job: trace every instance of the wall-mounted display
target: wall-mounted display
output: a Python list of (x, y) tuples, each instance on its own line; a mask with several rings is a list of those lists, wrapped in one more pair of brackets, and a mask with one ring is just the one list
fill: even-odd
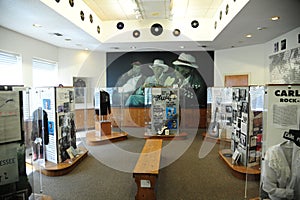
[(300, 82), (300, 61), (299, 63), (300, 55), (300, 47), (296, 47), (298, 48), (291, 49), (274, 55), (269, 56), (269, 65), (270, 83), (273, 84), (299, 84)]

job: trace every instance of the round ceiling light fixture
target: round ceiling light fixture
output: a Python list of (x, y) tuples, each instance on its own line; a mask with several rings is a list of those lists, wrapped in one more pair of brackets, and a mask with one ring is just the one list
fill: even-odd
[(117, 25), (117, 29), (122, 30), (124, 27), (124, 23), (122, 22), (118, 22)]
[(199, 22), (197, 20), (193, 20), (191, 23), (191, 25), (193, 28), (197, 28), (199, 26)]
[(138, 38), (140, 35), (140, 31), (138, 30), (134, 30), (133, 32), (133, 36), (134, 38)]
[(174, 29), (173, 32), (174, 37), (175, 36), (179, 36), (181, 32), (179, 29)]
[(151, 32), (154, 36), (158, 36), (162, 34), (163, 30), (163, 29), (162, 25), (161, 25), (157, 23), (156, 23), (152, 25), (150, 30)]

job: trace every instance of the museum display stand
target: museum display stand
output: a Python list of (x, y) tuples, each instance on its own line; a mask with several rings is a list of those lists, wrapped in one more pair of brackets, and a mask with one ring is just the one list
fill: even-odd
[(11, 87), (10, 90), (4, 90), (0, 91), (0, 122), (1, 126), (0, 135), (0, 158), (1, 162), (0, 167), (0, 199), (28, 199), (32, 192), (32, 188), (30, 184), (26, 173), (25, 160), (25, 155), (24, 132), (22, 128), (22, 123), (23, 115), (22, 110), (23, 106), (22, 101), (23, 97), (22, 92), (16, 91), (11, 91)]
[(157, 87), (153, 87), (151, 88), (145, 88), (145, 110), (147, 107), (149, 111), (148, 115), (151, 116), (145, 120), (145, 138), (169, 140), (181, 140), (186, 139), (187, 133), (180, 131), (180, 111), (179, 104), (180, 100), (179, 95), (180, 95), (179, 88)]
[[(128, 134), (122, 130), (122, 112), (116, 112), (111, 108), (113, 100), (112, 99), (112, 92), (117, 88), (96, 88), (94, 93), (95, 105), (95, 130), (87, 131), (86, 136), (86, 143), (89, 145), (98, 145), (125, 140), (127, 139)], [(119, 103), (115, 103), (120, 106), (122, 111), (123, 106), (122, 101), (120, 97)], [(114, 99), (114, 103), (119, 100)]]
[(233, 175), (244, 180), (258, 180), (261, 172), (260, 167), (261, 151), (262, 129), (263, 107), (264, 87), (260, 86), (252, 86), (248, 87), (213, 88), (208, 89), (208, 103), (211, 113), (207, 116), (211, 116), (207, 131), (205, 135), (207, 141), (209, 139), (219, 143), (219, 156), (230, 169)]
[(43, 135), (41, 139), (43, 152), (43, 156), (37, 156), (35, 152), (32, 153), (33, 161), (33, 167), (40, 170), (41, 173), (48, 176), (60, 176), (68, 173), (72, 170), (88, 155), (88, 151), (82, 146), (77, 146), (76, 136), (75, 113), (75, 102), (74, 100), (75, 96), (73, 87), (43, 87), (39, 88), (35, 88), (29, 91), (30, 95), (29, 110), (31, 111), (29, 114), (32, 121), (32, 125), (30, 133), (33, 135), (29, 138), (37, 140), (34, 134), (36, 127), (34, 127), (37, 116), (39, 116), (39, 122), (41, 119)]
[[(263, 120), (264, 127), (263, 134), (262, 157), (261, 163), (263, 172), (261, 175), (261, 186), (260, 197), (263, 199), (300, 199), (300, 188), (299, 184), (300, 178), (300, 159), (299, 161), (300, 153), (300, 95), (300, 84), (270, 84), (266, 86), (265, 99), (265, 110)], [(283, 179), (288, 181), (278, 183), (277, 180), (283, 180)], [(286, 174), (283, 170), (290, 172)], [(277, 160), (279, 159), (283, 160), (280, 162)], [(274, 166), (274, 160), (277, 161)], [(283, 191), (280, 193), (275, 191)], [(271, 189), (270, 186), (274, 186)]]

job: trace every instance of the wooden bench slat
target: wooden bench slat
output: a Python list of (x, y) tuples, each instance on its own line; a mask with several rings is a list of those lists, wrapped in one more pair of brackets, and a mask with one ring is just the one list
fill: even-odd
[(158, 174), (159, 172), (160, 161), (162, 144), (162, 139), (147, 139), (143, 149), (135, 167), (133, 173), (136, 174)]

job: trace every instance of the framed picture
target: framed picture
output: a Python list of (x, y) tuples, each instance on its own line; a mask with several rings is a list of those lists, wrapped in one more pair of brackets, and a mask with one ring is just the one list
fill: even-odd
[(274, 44), (274, 53), (278, 52), (279, 50), (279, 43), (277, 42), (275, 43)]
[(298, 43), (300, 43), (300, 32), (298, 35)]
[(286, 39), (285, 39), (281, 41), (281, 50), (285, 50), (286, 48)]

